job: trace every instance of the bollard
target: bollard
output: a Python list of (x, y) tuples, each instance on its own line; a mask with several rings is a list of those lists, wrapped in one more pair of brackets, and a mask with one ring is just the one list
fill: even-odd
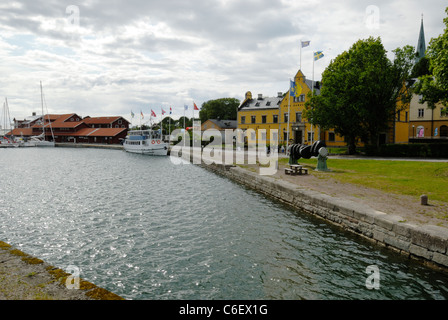
[(428, 197), (427, 195), (423, 195), (420, 197), (421, 201), (421, 205), (428, 205)]

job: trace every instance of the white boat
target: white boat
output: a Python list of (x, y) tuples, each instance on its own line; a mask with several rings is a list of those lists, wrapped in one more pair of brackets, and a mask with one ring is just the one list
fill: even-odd
[(30, 137), (26, 142), (23, 142), (23, 146), (26, 147), (55, 147), (55, 142), (53, 141), (46, 141), (45, 138), (45, 133), (42, 133), (41, 135), (35, 136)]
[(168, 153), (169, 143), (163, 140), (163, 137), (160, 130), (130, 130), (127, 136), (123, 143), (123, 147), (125, 151), (132, 153), (160, 156), (166, 156)]
[[(44, 105), (44, 100), (42, 87), (42, 83), (40, 83), (41, 95), (42, 117), (41, 123), (42, 127), (42, 133), (39, 135), (30, 137), (27, 142), (23, 142), (22, 146), (29, 147), (55, 147), (54, 136), (53, 131), (51, 125), (51, 121), (52, 120), (48, 119), (48, 125), (49, 126), (52, 137), (52, 141), (47, 141), (46, 138), (45, 128), (47, 125), (45, 124)], [(47, 112), (48, 114), (48, 109)]]

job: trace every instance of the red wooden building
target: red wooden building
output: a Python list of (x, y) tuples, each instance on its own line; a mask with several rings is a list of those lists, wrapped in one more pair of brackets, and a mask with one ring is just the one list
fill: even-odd
[[(51, 114), (43, 116), (44, 120), (45, 132), (48, 140), (52, 140), (52, 131), (55, 142), (91, 143), (110, 144), (120, 144), (127, 134), (129, 127), (129, 122), (121, 116), (107, 117), (88, 117), (82, 118), (76, 113), (59, 115)], [(12, 135), (25, 138), (40, 135), (43, 130), (43, 124), (42, 117), (29, 122), (21, 122), (19, 126), (11, 131)]]

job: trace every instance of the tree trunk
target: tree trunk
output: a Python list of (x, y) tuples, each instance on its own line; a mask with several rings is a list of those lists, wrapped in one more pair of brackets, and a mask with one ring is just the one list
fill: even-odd
[(355, 154), (356, 152), (356, 140), (353, 138), (348, 138), (347, 140), (348, 150), (348, 154), (351, 155)]

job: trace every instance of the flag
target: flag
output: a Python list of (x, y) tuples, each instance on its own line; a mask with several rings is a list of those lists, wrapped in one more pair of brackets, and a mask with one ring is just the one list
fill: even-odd
[(303, 47), (301, 48), (306, 47), (310, 45), (310, 41), (301, 41), (301, 45)]
[(170, 106), (170, 114), (172, 114), (172, 108)]
[(142, 111), (141, 110), (141, 116), (143, 120), (144, 118), (144, 116)]
[(324, 53), (323, 55), (322, 51), (316, 51), (318, 52), (314, 52), (314, 61), (316, 61), (324, 57)]
[(154, 111), (152, 109), (151, 111), (151, 116), (153, 117), (157, 117)]
[(131, 118), (134, 118), (134, 114), (132, 110), (131, 113)]
[(162, 116), (163, 115), (166, 113), (163, 108), (161, 108), (162, 112)]
[(290, 96), (296, 97), (296, 86), (295, 81), (290, 80)]
[(299, 84), (294, 81), (290, 80), (290, 95), (293, 97), (298, 97), (300, 96), (302, 92), (302, 88)]
[(199, 110), (196, 104), (194, 102), (194, 110)]
[(188, 105), (184, 105), (184, 110), (188, 110)]

